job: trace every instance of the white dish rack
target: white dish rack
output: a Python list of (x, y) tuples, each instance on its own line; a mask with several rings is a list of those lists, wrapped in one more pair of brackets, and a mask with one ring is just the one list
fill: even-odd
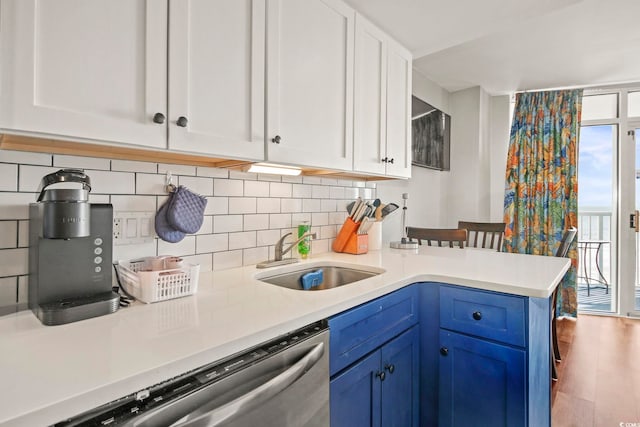
[(147, 271), (143, 270), (144, 266), (144, 260), (137, 260), (135, 261), (119, 261), (117, 267), (121, 284), (126, 292), (138, 300), (147, 303), (157, 302), (181, 297), (193, 294), (197, 292), (200, 264), (185, 264), (179, 268), (167, 270)]

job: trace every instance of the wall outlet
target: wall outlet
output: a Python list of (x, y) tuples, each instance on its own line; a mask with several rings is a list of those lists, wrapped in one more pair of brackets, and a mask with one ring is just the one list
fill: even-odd
[(121, 245), (147, 243), (155, 238), (155, 232), (153, 228), (153, 219), (156, 212), (144, 211), (119, 211), (114, 212), (113, 227), (113, 237), (114, 245)]

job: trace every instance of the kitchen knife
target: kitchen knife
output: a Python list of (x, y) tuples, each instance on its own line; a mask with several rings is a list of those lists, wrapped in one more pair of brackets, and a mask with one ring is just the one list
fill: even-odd
[(387, 205), (382, 209), (382, 217), (383, 219), (391, 213), (398, 209), (399, 207), (398, 205), (394, 203), (391, 203)]

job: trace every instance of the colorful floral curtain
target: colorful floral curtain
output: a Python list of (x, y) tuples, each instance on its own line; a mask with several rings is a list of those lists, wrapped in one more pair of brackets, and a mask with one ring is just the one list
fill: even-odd
[[(577, 172), (578, 139), (580, 126), (582, 90), (563, 90), (517, 94), (507, 159), (504, 210), (504, 220), (507, 225), (505, 236), (505, 251), (510, 252), (554, 256), (565, 230), (577, 226), (577, 197), (578, 193)], [(576, 280), (577, 258), (576, 244), (575, 240), (569, 252), (572, 265), (560, 285), (557, 310), (559, 315), (577, 317), (577, 292)]]

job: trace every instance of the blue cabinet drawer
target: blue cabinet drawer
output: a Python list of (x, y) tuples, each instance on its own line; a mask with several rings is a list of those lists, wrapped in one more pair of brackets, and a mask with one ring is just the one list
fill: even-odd
[(412, 285), (339, 314), (329, 319), (330, 339), (330, 374), (333, 375), (372, 351), (418, 322), (418, 286)]
[(518, 346), (524, 347), (526, 334), (526, 309), (525, 298), (484, 291), (474, 290), (466, 288), (452, 287), (443, 285), (440, 289), (440, 326), (443, 328)]

